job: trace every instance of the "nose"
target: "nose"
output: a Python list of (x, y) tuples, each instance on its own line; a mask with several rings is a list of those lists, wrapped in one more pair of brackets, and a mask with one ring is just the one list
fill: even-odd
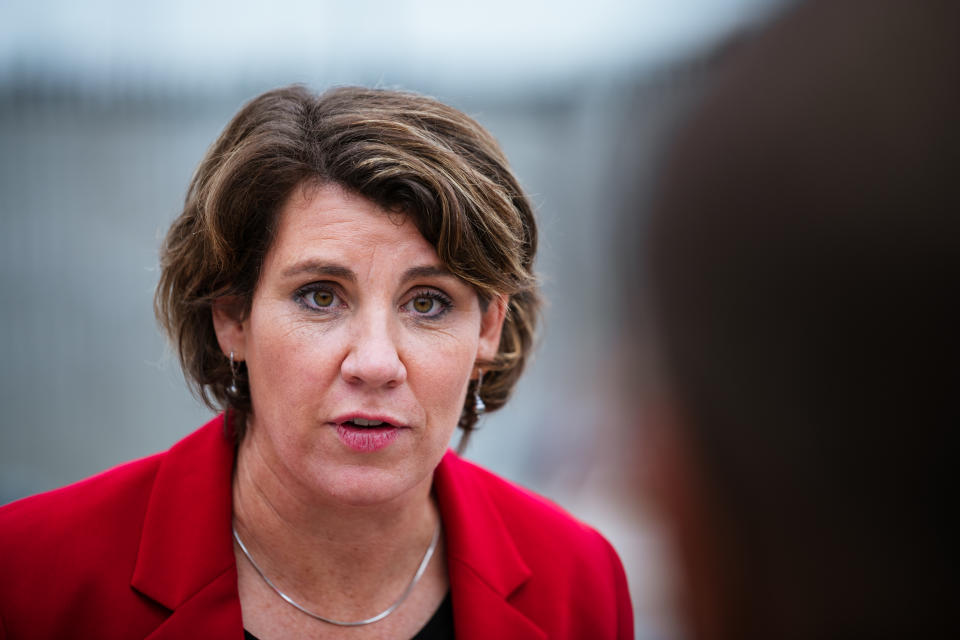
[(394, 329), (386, 318), (357, 318), (357, 324), (351, 336), (349, 350), (341, 365), (341, 376), (348, 383), (356, 385), (365, 385), (375, 388), (394, 388), (406, 380), (406, 369), (399, 355)]

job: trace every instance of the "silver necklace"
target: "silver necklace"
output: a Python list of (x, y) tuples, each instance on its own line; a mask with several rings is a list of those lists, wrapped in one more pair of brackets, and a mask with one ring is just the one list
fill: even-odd
[(361, 626), (373, 623), (385, 618), (398, 608), (410, 594), (424, 573), (437, 546), (440, 537), (441, 527), (439, 519), (432, 539), (418, 568), (411, 581), (396, 601), (383, 611), (372, 617), (357, 621), (339, 621), (327, 618), (309, 610), (295, 601), (276, 586), (253, 559), (239, 536), (235, 526), (233, 528), (233, 536), (244, 555), (267, 585), (285, 601), (300, 611), (313, 618), (330, 624), (347, 627)]

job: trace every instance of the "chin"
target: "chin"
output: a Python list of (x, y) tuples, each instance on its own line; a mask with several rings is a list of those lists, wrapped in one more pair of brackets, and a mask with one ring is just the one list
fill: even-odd
[(415, 491), (425, 483), (432, 482), (432, 470), (422, 477), (409, 471), (357, 464), (344, 464), (335, 466), (335, 471), (330, 474), (330, 466), (317, 479), (316, 494), (327, 495), (331, 500), (344, 505), (358, 507), (379, 505), (397, 500)]

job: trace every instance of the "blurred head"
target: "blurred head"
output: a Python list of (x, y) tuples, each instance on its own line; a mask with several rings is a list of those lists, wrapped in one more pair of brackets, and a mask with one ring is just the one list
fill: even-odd
[[(247, 416), (256, 411), (243, 364), (238, 369), (238, 394), (227, 394), (233, 378), (229, 359), (219, 345), (210, 313), (217, 301), (228, 300), (240, 318), (249, 314), (263, 270), (264, 260), (274, 245), (283, 208), (298, 195), (333, 186), (348, 197), (358, 196), (385, 214), (407, 220), (434, 250), (444, 268), (475, 291), (481, 310), (493, 300), (505, 300), (506, 314), (498, 349), (489, 361), (481, 363), (484, 373), (481, 394), (489, 412), (504, 405), (530, 354), (539, 307), (538, 290), (532, 270), (538, 234), (529, 201), (520, 188), (495, 140), (478, 123), (456, 110), (426, 97), (398, 91), (340, 88), (318, 95), (296, 86), (267, 92), (248, 103), (231, 121), (200, 164), (190, 186), (183, 211), (171, 226), (161, 252), (161, 276), (155, 300), (158, 319), (176, 346), (186, 375), (200, 397), (214, 409), (233, 408), (238, 436), (243, 437)], [(468, 434), (477, 419), (469, 392), (459, 424)]]
[(666, 400), (656, 410), (652, 456), (659, 456), (656, 499), (669, 519), (687, 586), (687, 606), (697, 637), (740, 638), (928, 635), (952, 616), (947, 557), (953, 544), (940, 496), (950, 474), (946, 438), (956, 425), (956, 313), (953, 299), (960, 272), (960, 201), (956, 176), (960, 101), (957, 3), (829, 1), (803, 4), (732, 58), (715, 88), (680, 136), (670, 157), (647, 234), (643, 266), (650, 278), (649, 303), (655, 312)]

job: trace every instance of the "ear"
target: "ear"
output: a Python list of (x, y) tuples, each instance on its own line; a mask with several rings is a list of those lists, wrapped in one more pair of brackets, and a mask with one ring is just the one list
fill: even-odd
[(245, 330), (242, 304), (240, 298), (233, 296), (227, 296), (216, 299), (213, 303), (211, 311), (213, 324), (219, 345), (225, 355), (233, 352), (237, 361), (243, 361), (245, 357)]
[(502, 330), (507, 310), (509, 297), (504, 294), (498, 294), (489, 301), (486, 310), (482, 312), (479, 340), (476, 361), (481, 362), (488, 362), (494, 360), (499, 348)]

